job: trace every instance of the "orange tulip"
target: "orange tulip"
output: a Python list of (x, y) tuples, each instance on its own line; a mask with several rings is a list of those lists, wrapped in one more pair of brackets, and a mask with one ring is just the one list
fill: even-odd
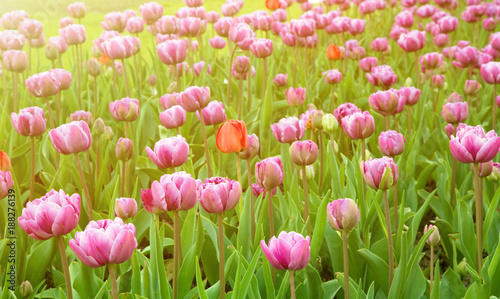
[(339, 47), (333, 44), (330, 44), (327, 49), (326, 53), (329, 60), (337, 60), (342, 58), (342, 52)]
[(247, 129), (244, 121), (234, 120), (227, 120), (219, 129), (216, 138), (216, 143), (218, 148), (224, 153), (237, 153), (242, 151), (249, 147), (249, 143)]
[(98, 58), (99, 62), (103, 65), (110, 65), (111, 59), (103, 52), (101, 56)]
[(3, 171), (10, 171), (11, 167), (11, 164), (10, 160), (8, 156), (5, 152), (1, 151), (0, 152), (0, 170)]
[(267, 9), (274, 11), (275, 10), (280, 8), (280, 5), (279, 0), (266, 0), (265, 4)]

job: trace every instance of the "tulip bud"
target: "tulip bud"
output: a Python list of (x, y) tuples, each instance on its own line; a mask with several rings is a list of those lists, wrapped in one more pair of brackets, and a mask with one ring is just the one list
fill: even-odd
[(358, 225), (360, 217), (358, 206), (356, 204), (353, 199), (348, 198), (343, 199), (339, 199), (335, 200), (327, 205), (327, 213), (328, 221), (331, 227), (336, 230), (341, 231), (351, 231)]
[(312, 115), (312, 124), (315, 129), (321, 130), (323, 129), (323, 125), (322, 122), (324, 114), (323, 111), (319, 110), (315, 110)]
[(21, 284), (20, 289), (21, 296), (25, 297), (29, 297), (32, 293), (33, 292), (33, 288), (30, 282), (29, 281), (25, 281)]
[(466, 80), (464, 86), (464, 93), (469, 96), (473, 96), (477, 94), (477, 93), (481, 87), (481, 85), (478, 81), (474, 80)]
[(133, 198), (117, 198), (115, 204), (115, 216), (120, 218), (124, 220), (130, 218), (134, 217), (137, 212), (137, 204), (135, 199)]
[(105, 126), (104, 121), (100, 118), (98, 118), (94, 123), (93, 127), (93, 131), (96, 136), (101, 136), (105, 131)]
[(464, 276), (468, 275), (468, 272), (466, 258), (462, 258), (464, 259), (459, 263), (457, 267), (457, 271), (460, 275)]
[(339, 148), (337, 142), (333, 140), (333, 149), (334, 153), (338, 153), (339, 152)]
[(380, 133), (378, 140), (379, 147), (383, 155), (391, 157), (402, 154), (404, 150), (405, 146), (405, 139), (402, 134), (392, 130), (388, 130), (390, 131), (385, 131)]
[(489, 181), (498, 182), (500, 179), (500, 163), (496, 162), (495, 161), (492, 165), (492, 170), (491, 174), (487, 177)]
[(176, 82), (172, 82), (168, 87), (167, 92), (167, 94), (169, 94), (175, 91), (177, 87), (177, 83)]
[(249, 144), (249, 146), (239, 153), (240, 158), (245, 159), (252, 159), (258, 154), (259, 150), (259, 139), (257, 135), (253, 134), (248, 136)]
[(11, 170), (11, 163), (9, 157), (5, 152), (1, 151), (0, 152), (0, 171), (2, 171), (6, 172)]
[(53, 44), (49, 43), (46, 48), (45, 50), (45, 54), (46, 58), (52, 61), (58, 58), (59, 54), (59, 52), (57, 46)]
[(374, 189), (387, 190), (391, 187), (396, 184), (399, 178), (399, 174), (398, 167), (394, 162), (392, 158), (387, 157), (383, 157), (378, 159), (370, 159), (361, 162), (361, 166), (363, 177), (365, 181), (370, 187)]
[(258, 185), (262, 188), (266, 190), (271, 190), (277, 187), (282, 184), (284, 174), (283, 173), (283, 166), (280, 157), (271, 157), (263, 160), (255, 164), (255, 174)]
[(131, 140), (126, 138), (119, 138), (119, 139), (116, 146), (115, 153), (117, 158), (122, 161), (125, 162), (132, 158), (133, 154), (133, 145)]
[(106, 139), (110, 140), (114, 135), (112, 128), (108, 126), (106, 126), (102, 137), (105, 139)]
[(157, 79), (155, 75), (153, 74), (151, 75), (150, 76), (148, 81), (150, 86), (155, 86), (156, 82), (156, 78)]
[(338, 122), (334, 115), (330, 113), (326, 113), (328, 114), (324, 114), (322, 118), (322, 126), (324, 131), (331, 134), (335, 132), (337, 130), (338, 126)]
[(87, 67), (87, 71), (91, 76), (96, 77), (100, 75), (102, 71), (102, 68), (100, 64), (97, 60), (97, 59), (92, 58), (88, 60), (86, 67)]
[[(314, 166), (312, 165), (307, 165), (306, 168), (306, 177), (307, 181), (313, 180), (315, 176)], [(302, 176), (302, 172), (301, 174), (302, 180), (304, 180), (304, 178)]]
[[(479, 163), (479, 176), (482, 178), (487, 177), (491, 174), (493, 173), (493, 161), (487, 161), (489, 162)], [(470, 165), (471, 172), (473, 172), (474, 171), (472, 162)]]
[(408, 77), (408, 79), (407, 77), (404, 83), (405, 88), (406, 87), (410, 87), (414, 86), (412, 79), (413, 78)]
[(302, 166), (310, 165), (314, 163), (317, 159), (318, 155), (318, 149), (317, 144), (310, 140), (304, 141), (295, 141), (290, 147), (290, 153), (292, 161), (297, 165)]
[(429, 237), (427, 241), (428, 244), (432, 246), (437, 246), (440, 240), (440, 238), (439, 231), (437, 227), (433, 225), (426, 225), (424, 228), (424, 234), (426, 233), (430, 230), (432, 230), (432, 232)]
[(95, 44), (93, 47), (92, 45), (91, 52), (93, 57), (97, 58), (101, 57), (102, 53), (100, 49)]

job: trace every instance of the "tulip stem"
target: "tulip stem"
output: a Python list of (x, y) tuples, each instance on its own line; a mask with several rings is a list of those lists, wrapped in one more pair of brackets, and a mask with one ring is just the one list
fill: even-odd
[(97, 83), (98, 85), (97, 77), (94, 77), (94, 110), (94, 115), (93, 115), (96, 120), (97, 118), (97, 109), (98, 105), (97, 103), (98, 99), (97, 90)]
[(432, 245), (430, 245), (430, 295), (432, 296), (433, 285), (434, 275), (434, 246)]
[(394, 185), (393, 192), (394, 217), (395, 224), (395, 228), (396, 234), (397, 236), (398, 224), (398, 196), (397, 185), (397, 181)]
[(476, 225), (477, 247), (477, 271), (479, 276), (481, 276), (482, 262), (482, 250), (483, 252), (482, 243), (482, 233), (483, 221), (482, 212), (483, 204), (481, 188), (481, 183), (479, 175), (479, 163), (475, 162), (473, 166), (474, 168), (475, 203), (476, 213)]
[(387, 190), (383, 190), (383, 194), (385, 213), (387, 231), (388, 243), (388, 253), (389, 275), (389, 290), (390, 288), (394, 274), (394, 258), (393, 249), (392, 232), (390, 214), (389, 205), (388, 201)]
[(174, 233), (174, 258), (173, 281), (173, 298), (177, 298), (178, 290), (178, 272), (180, 265), (180, 257), (182, 253), (180, 251), (181, 247), (180, 241), (181, 243), (180, 230), (180, 223), (178, 211), (173, 211)]
[(408, 121), (408, 135), (411, 136), (412, 123), (411, 118), (411, 114), (412, 106), (408, 106), (407, 112), (408, 116), (407, 115)]
[(267, 189), (268, 201), (268, 208), (269, 226), (270, 232), (269, 237), (270, 239), (273, 235), (274, 237), (274, 217), (273, 206), (273, 202), (272, 197), (273, 199), (272, 189), (268, 190)]
[(31, 54), (31, 38), (27, 38), (28, 44), (28, 72), (31, 72), (31, 59), (32, 61)]
[(451, 177), (450, 204), (453, 209), (455, 206), (456, 190), (456, 181), (457, 165), (457, 161), (452, 155), (451, 160), (452, 168)]
[(121, 197), (125, 197), (125, 175), (126, 161), (122, 161), (121, 182), (121, 189), (120, 193)]
[[(363, 224), (365, 223), (365, 216), (366, 192), (366, 182), (363, 178), (363, 197), (361, 201), (359, 202), (360, 214), (361, 219)], [(364, 138), (361, 141), (362, 161), (366, 161), (366, 142)], [(361, 231), (362, 237), (364, 237), (363, 232), (364, 234), (365, 230), (364, 227)], [(366, 243), (367, 239), (368, 238), (364, 238), (363, 239)], [(363, 171), (360, 168), (361, 172)]]
[(335, 109), (335, 90), (334, 85), (332, 85), (331, 100), (331, 111), (334, 111)]
[(61, 110), (62, 110), (61, 96), (62, 90), (58, 92), (56, 98), (56, 116), (58, 121), (60, 122), (61, 120), (62, 114)]
[(66, 295), (68, 299), (72, 299), (73, 298), (71, 282), (68, 263), (63, 238), (64, 237), (60, 235), (56, 237), (58, 244), (59, 249), (62, 262), (65, 281), (66, 291)]
[(45, 97), (45, 99), (47, 106), (49, 118), (49, 122), (50, 122), (51, 129), (54, 129), (55, 128), (53, 116), (50, 104), (48, 98), (49, 97)]
[(220, 299), (224, 299), (225, 297), (225, 275), (224, 271), (225, 267), (224, 266), (225, 262), (224, 257), (224, 244), (223, 223), (223, 214), (219, 212), (218, 217), (218, 224), (219, 234), (218, 238), (219, 244), (219, 273), (220, 295)]
[[(243, 79), (241, 74), (238, 82), (239, 96), (239, 100), (237, 105), (238, 107), (238, 119), (242, 119), (243, 101)], [(249, 75), (249, 73), (246, 74)]]
[(291, 295), (291, 299), (296, 299), (295, 288), (294, 275), (294, 271), (290, 270), (289, 271), (290, 287)]
[(114, 266), (114, 264), (108, 264), (109, 276), (109, 280), (110, 278), (112, 288), (111, 292), (113, 299), (119, 299), (118, 290), (116, 278), (116, 274)]
[(319, 144), (320, 166), (320, 170), (319, 185), (319, 189), (320, 191), (323, 183), (323, 165), (324, 157), (323, 153), (324, 149), (323, 138), (323, 134), (322, 130), (320, 130), (318, 131), (319, 137)]
[(30, 136), (31, 150), (31, 159), (30, 178), (30, 191), (29, 200), (32, 201), (33, 201), (34, 197), (34, 193), (35, 171), (35, 138), (34, 136)]
[(204, 142), (205, 153), (207, 166), (208, 170), (208, 176), (211, 177), (212, 177), (212, 173), (210, 157), (208, 145), (207, 138), (204, 121), (203, 120), (203, 116), (202, 109), (199, 110), (200, 121), (202, 129), (203, 136)]
[(100, 161), (100, 136), (98, 136), (95, 138), (96, 146), (96, 179), (100, 178), (99, 177)]
[(252, 176), (251, 163), (250, 159), (246, 159), (247, 171), (248, 184), (248, 188), (247, 190), (251, 192), (251, 194), (250, 201), (251, 199), (250, 207), (251, 227), (251, 235), (253, 241), (255, 234), (255, 221), (254, 202), (254, 196), (252, 192)]
[(415, 51), (414, 53), (415, 59), (415, 63), (416, 81), (416, 88), (419, 88), (420, 82), (420, 75), (419, 66), (418, 51)]
[(348, 254), (348, 240), (347, 242), (348, 236), (348, 232), (345, 230), (342, 231), (343, 250), (343, 254), (344, 272), (344, 297), (345, 299), (349, 299), (349, 275)]
[(390, 116), (387, 114), (385, 117), (385, 121), (386, 131), (389, 130), (390, 130)]
[[(265, 56), (263, 59), (263, 78), (262, 96), (263, 100), (266, 94), (267, 82), (267, 60)], [(251, 77), (251, 69), (250, 68), (246, 76), (250, 75)]]
[(492, 129), (495, 130), (496, 124), (496, 118), (497, 106), (496, 102), (497, 92), (497, 86), (498, 85), (494, 84), (494, 91), (493, 106), (493, 110)]
[(87, 185), (82, 168), (80, 160), (78, 156), (78, 153), (74, 153), (78, 171), (81, 179), (86, 199), (88, 216), (89, 216), (89, 220), (91, 221), (93, 220), (92, 203), (88, 189)]
[(82, 109), (81, 96), (81, 75), (80, 71), (81, 67), (79, 49), (79, 45), (75, 45), (76, 49), (77, 75), (77, 86), (78, 102), (79, 108)]
[[(13, 111), (17, 113), (18, 105), (18, 81), (18, 74), (14, 72), (12, 72), (12, 76), (13, 92)], [(4, 88), (6, 88), (5, 86)]]
[(304, 217), (304, 222), (307, 222), (307, 233), (310, 237), (311, 233), (311, 229), (309, 219), (309, 195), (307, 177), (306, 171), (306, 167), (304, 164), (302, 167), (302, 175), (304, 194)]
[[(232, 75), (231, 71), (232, 65), (234, 59), (234, 55), (237, 48), (237, 46), (236, 44), (233, 50), (232, 48), (229, 65), (228, 80), (227, 90), (227, 94), (226, 99), (228, 105), (230, 101), (230, 91)], [(249, 75), (248, 73), (247, 76), (250, 75), (251, 77), (251, 68), (249, 71)], [(201, 112), (200, 113), (201, 115)]]
[(130, 97), (130, 88), (129, 84), (128, 75), (127, 73), (125, 59), (122, 59), (123, 72), (124, 74), (126, 86), (127, 97)]
[(247, 74), (247, 111), (249, 112), (251, 109), (251, 76), (251, 70), (249, 70), (249, 72)]

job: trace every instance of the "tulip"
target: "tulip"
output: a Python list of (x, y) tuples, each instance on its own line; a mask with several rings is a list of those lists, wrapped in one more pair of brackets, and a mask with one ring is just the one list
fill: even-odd
[(387, 38), (376, 38), (375, 40), (371, 42), (370, 46), (374, 51), (383, 52), (387, 51), (389, 48), (389, 46)]
[(330, 44), (327, 49), (326, 53), (329, 60), (337, 60), (341, 59), (343, 55), (342, 52), (339, 47), (333, 44)]
[(396, 114), (398, 110), (403, 110), (398, 106), (403, 105), (404, 107), (404, 101), (399, 101), (399, 95), (396, 90), (389, 90), (385, 91), (379, 91), (369, 96), (369, 101), (370, 107), (382, 115), (386, 117), (386, 129), (389, 130), (389, 116)]
[(457, 160), (463, 163), (474, 163), (491, 161), (497, 154), (500, 148), (500, 138), (493, 130), (487, 133), (486, 134), (481, 126), (473, 127), (468, 125), (457, 130), (456, 136), (451, 138), (450, 143), (450, 151)]
[(406, 105), (412, 106), (417, 104), (420, 98), (421, 92), (422, 91), (414, 87), (401, 87), (399, 90), (399, 97), (404, 99)]
[(233, 64), (233, 68), (237, 73), (242, 74), (247, 73), (250, 67), (250, 64), (249, 57), (245, 56), (239, 56), (235, 58)]
[(140, 6), (139, 10), (141, 16), (147, 24), (147, 25), (151, 25), (155, 23), (163, 14), (164, 9), (163, 6), (155, 2), (150, 2), (144, 4)]
[(9, 50), (22, 50), (25, 41), (25, 37), (16, 30), (6, 30), (1, 32), (0, 33), (0, 50), (6, 51)]
[(309, 262), (310, 256), (310, 240), (309, 235), (305, 238), (301, 235), (293, 231), (288, 233), (282, 230), (277, 239), (274, 235), (269, 241), (269, 247), (264, 240), (261, 240), (260, 244), (263, 251), (270, 264), (275, 268), (279, 270), (289, 270), (290, 276), (290, 282), (291, 298), (295, 299), (294, 271), (295, 271), (305, 268)]
[(217, 146), (221, 152), (226, 153), (238, 153), (248, 148), (249, 144), (246, 126), (244, 121), (234, 120), (227, 120), (219, 129), (217, 133), (216, 140)]
[(301, 123), (297, 117), (291, 117), (289, 118), (285, 118), (281, 119), (278, 123), (271, 125), (271, 129), (273, 134), (277, 140), (281, 143), (287, 143), (291, 144), (293, 142), (301, 139), (304, 135), (305, 131), (305, 127), (303, 123)]
[[(205, 126), (214, 125), (216, 125), (225, 122), (227, 118), (224, 107), (224, 103), (216, 101), (210, 101), (207, 106), (201, 110), (203, 115), (203, 121)], [(199, 119), (199, 111), (196, 111), (196, 115)]]
[(67, 10), (71, 17), (73, 18), (80, 19), (86, 16), (86, 8), (84, 3), (80, 2), (75, 2), (67, 6)]
[(405, 139), (402, 134), (392, 130), (388, 130), (390, 131), (385, 131), (380, 133), (378, 140), (379, 147), (383, 155), (391, 157), (394, 157), (401, 154), (404, 150), (405, 146)]
[(456, 30), (458, 25), (458, 18), (457, 18), (450, 16), (444, 16), (437, 21), (437, 26), (438, 24), (441, 33), (448, 33), (452, 32)]
[(288, 74), (277, 74), (273, 81), (278, 87), (282, 87), (287, 85), (287, 80)]
[[(130, 122), (134, 121), (138, 118), (139, 114), (139, 102), (137, 99), (127, 98), (129, 97), (109, 103), (109, 108), (112, 115), (116, 120)], [(126, 126), (127, 132), (128, 136), (128, 126)]]
[(53, 72), (44, 72), (42, 73), (36, 74), (26, 79), (26, 85), (28, 90), (32, 96), (37, 97), (44, 97), (46, 101), (49, 113), (49, 119), (51, 126), (51, 128), (55, 128), (52, 112), (48, 98), (50, 96), (57, 94), (59, 91), (61, 83)]
[(478, 81), (474, 80), (466, 80), (464, 84), (464, 93), (469, 96), (473, 96), (477, 94), (477, 93), (481, 87), (481, 85)]
[(28, 280), (26, 280), (21, 284), (20, 289), (21, 296), (25, 297), (29, 297), (32, 293), (33, 292), (33, 288), (31, 284)]
[(306, 89), (301, 87), (295, 88), (291, 87), (287, 90), (286, 95), (286, 99), (289, 105), (292, 106), (297, 106), (301, 105), (305, 102), (306, 98)]
[(206, 87), (191, 86), (181, 93), (178, 99), (179, 105), (187, 111), (190, 112), (195, 112), (200, 110), (204, 108), (208, 105), (211, 96), (210, 93), (210, 88)]
[[(186, 59), (187, 53), (187, 46), (185, 41), (181, 40), (168, 40), (157, 45), (156, 49), (161, 62), (168, 65), (176, 65), (182, 62)], [(177, 84), (180, 85), (180, 83), (177, 79)]]
[(397, 77), (391, 67), (387, 65), (381, 65), (379, 66), (375, 66), (371, 69), (371, 73), (367, 73), (366, 76), (369, 81), (373, 86), (377, 86), (382, 87), (386, 89), (390, 87), (396, 83), (397, 79)]
[(328, 221), (331, 227), (336, 230), (341, 231), (345, 231), (349, 232), (353, 230), (358, 224), (360, 219), (360, 214), (358, 208), (356, 204), (353, 200), (349, 198), (339, 199), (335, 200), (327, 205), (327, 213)]
[(11, 164), (9, 156), (3, 151), (0, 151), (0, 171), (10, 171), (11, 169)]
[(480, 53), (478, 49), (473, 47), (467, 46), (463, 48), (462, 48), (455, 53), (455, 57), (458, 61), (453, 61), (453, 64), (457, 67), (462, 68), (466, 68), (475, 66), (479, 61), (480, 57)]
[(131, 140), (126, 138), (119, 138), (119, 139), (116, 146), (115, 152), (117, 159), (122, 161), (125, 162), (131, 159), (133, 155), (133, 145)]
[(310, 165), (316, 161), (318, 156), (318, 147), (315, 143), (310, 140), (304, 141), (296, 141), (290, 145), (290, 153), (292, 161), (299, 166), (303, 166)]
[(330, 70), (322, 74), (325, 76), (324, 81), (325, 83), (332, 84), (339, 84), (342, 79), (342, 73), (340, 72), (336, 69), (332, 70)]
[(341, 123), (343, 128), (345, 132), (350, 138), (355, 140), (360, 139), (365, 139), (372, 135), (375, 129), (374, 124), (374, 119), (367, 110), (363, 112), (355, 112), (351, 115), (347, 115), (341, 118)]
[(166, 94), (160, 97), (160, 105), (163, 110), (165, 110), (173, 106), (178, 105), (179, 105), (180, 93), (173, 92), (172, 94)]
[(263, 160), (257, 163), (255, 167), (255, 173), (257, 182), (259, 186), (266, 190), (271, 190), (281, 185), (283, 180), (284, 175), (283, 170), (283, 166), (280, 157), (271, 157)]
[(216, 36), (210, 39), (209, 38), (209, 42), (210, 46), (214, 48), (215, 49), (222, 49), (226, 46), (226, 42), (222, 37)]
[(59, 34), (64, 40), (68, 45), (78, 45), (84, 43), (86, 40), (86, 31), (84, 26), (79, 24), (72, 24), (60, 29), (59, 30)]
[(19, 114), (13, 113), (11, 115), (11, 119), (13, 126), (17, 133), (23, 136), (27, 136), (34, 137), (42, 135), (46, 129), (46, 122), (45, 115), (43, 109), (35, 106), (26, 108), (20, 110)]
[(362, 71), (366, 73), (371, 72), (372, 69), (376, 66), (378, 66), (378, 59), (375, 57), (365, 57), (359, 61), (359, 66)]
[(90, 148), (91, 142), (91, 137), (89, 127), (87, 123), (83, 121), (75, 121), (70, 123), (62, 125), (55, 129), (53, 129), (49, 132), (49, 136), (55, 149), (62, 154), (66, 155), (75, 154), (81, 152), (86, 151)]
[[(17, 73), (20, 73), (25, 71), (27, 66), (27, 57), (25, 52), (23, 51), (13, 50), (10, 50), (3, 52), (3, 66), (9, 71)], [(13, 77), (17, 79), (17, 75), (13, 74)]]
[(500, 179), (500, 163), (496, 162), (492, 163), (492, 171), (490, 175), (488, 177), (489, 180), (495, 182), (495, 183), (499, 181)]
[[(248, 161), (252, 159), (258, 154), (259, 150), (259, 139), (257, 135), (255, 134), (251, 134), (253, 135), (248, 135), (248, 141), (249, 139), (248, 147), (243, 150), (243, 151), (239, 153), (239, 157), (242, 159), (248, 160)], [(250, 172), (248, 172), (249, 174), (250, 176)]]
[(412, 12), (405, 10), (404, 10), (395, 16), (395, 23), (401, 27), (410, 28), (413, 26), (414, 22), (414, 18)]
[(149, 147), (146, 148), (146, 152), (155, 165), (156, 165), (160, 168), (169, 168), (178, 167), (185, 163), (189, 155), (189, 147), (186, 141), (182, 136), (178, 135), (178, 136), (171, 137), (163, 139), (155, 143), (154, 150)]
[(437, 227), (433, 225), (425, 225), (423, 234), (424, 233), (425, 235), (428, 231), (432, 231), (431, 232), (426, 242), (430, 245), (430, 249), (431, 253), (430, 262), (430, 292), (432, 292), (434, 269), (434, 246), (438, 246), (440, 239), (439, 231)]
[[(167, 109), (160, 113), (159, 117), (162, 124), (165, 128), (170, 129), (178, 128), (184, 124), (186, 119), (186, 111), (180, 106), (178, 104)], [(178, 136), (179, 134), (179, 130), (177, 130)]]
[(117, 198), (115, 202), (115, 217), (120, 217), (118, 218), (125, 219), (132, 218), (136, 215), (137, 211), (137, 204), (135, 200), (136, 199), (123, 197), (121, 198)]
[(465, 121), (469, 113), (468, 108), (468, 103), (466, 102), (450, 102), (446, 104), (445, 104), (442, 109), (441, 114), (444, 120), (449, 123), (456, 124)]
[(12, 179), (12, 175), (10, 171), (8, 171), (0, 170), (0, 199), (6, 198), (9, 193), (9, 190), (13, 188), (14, 182)]
[(60, 85), (59, 86), (59, 90), (65, 90), (69, 89), (70, 85), (71, 85), (72, 77), (71, 73), (63, 69), (56, 69), (58, 68), (49, 70), (49, 74), (50, 73), (55, 76), (56, 80), (59, 81)]
[(433, 41), (436, 46), (441, 48), (445, 46), (448, 42), (448, 35), (444, 34), (439, 34), (433, 37)]
[(248, 50), (250, 46), (253, 42), (255, 34), (249, 25), (245, 23), (237, 23), (231, 25), (227, 35), (230, 41), (234, 42), (237, 46), (244, 50)]
[(144, 28), (144, 22), (142, 18), (137, 16), (135, 16), (129, 18), (126, 23), (126, 29), (129, 33), (133, 34), (137, 34), (143, 32)]
[(74, 20), (72, 18), (68, 17), (64, 17), (59, 20), (59, 28), (63, 28), (69, 25), (70, 25), (74, 24)]
[(8, 12), (3, 14), (0, 20), (1, 22), (2, 27), (8, 30), (10, 30), (17, 29), (22, 21), (26, 19), (29, 19), (29, 15), (26, 11), (22, 10), (16, 10), (14, 11)]

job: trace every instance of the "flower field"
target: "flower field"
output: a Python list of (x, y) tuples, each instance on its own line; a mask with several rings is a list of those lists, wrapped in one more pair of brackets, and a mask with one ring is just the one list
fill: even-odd
[(221, 0), (73, 2), (2, 1), (0, 41), (0, 182), (0, 299), (9, 298), (312, 298), (416, 298), (500, 298), (500, 191), (499, 137), (496, 132), (500, 77), (500, 1), (472, 0)]

